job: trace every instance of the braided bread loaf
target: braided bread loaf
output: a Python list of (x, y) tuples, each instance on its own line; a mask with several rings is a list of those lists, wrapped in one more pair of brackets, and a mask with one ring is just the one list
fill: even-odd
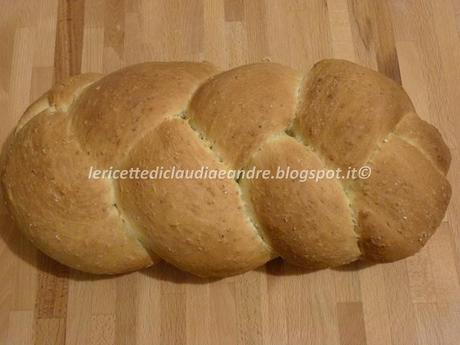
[[(227, 276), (251, 270), (278, 256), (293, 264), (313, 269), (338, 266), (363, 258), (378, 262), (394, 261), (412, 255), (423, 246), (441, 222), (450, 198), (450, 186), (445, 176), (450, 165), (450, 152), (436, 129), (418, 117), (409, 98), (399, 85), (380, 74), (346, 61), (325, 60), (318, 63), (305, 75), (287, 67), (272, 63), (246, 65), (222, 73), (210, 64), (182, 62), (137, 64), (107, 75), (93, 74), (78, 75), (53, 88), (29, 107), (18, 124), (13, 142), (9, 149), (2, 179), (10, 212), (28, 238), (42, 251), (62, 263), (80, 270), (95, 273), (122, 273), (147, 267), (163, 259), (181, 269), (200, 276)], [(88, 179), (89, 167), (154, 169), (159, 166), (198, 170), (202, 165), (215, 169), (273, 169), (277, 168), (310, 169), (359, 167), (365, 164), (373, 168), (371, 178), (364, 180), (326, 179), (301, 183), (291, 179), (231, 179), (133, 180)]]

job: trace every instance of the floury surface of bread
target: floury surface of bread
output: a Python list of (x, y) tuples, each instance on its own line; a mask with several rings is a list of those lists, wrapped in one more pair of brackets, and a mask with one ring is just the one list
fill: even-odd
[[(19, 227), (35, 246), (61, 263), (85, 272), (115, 274), (138, 270), (164, 260), (181, 269), (200, 276), (227, 276), (251, 270), (278, 256), (293, 264), (312, 269), (339, 266), (362, 258), (378, 262), (399, 260), (415, 253), (424, 245), (442, 221), (452, 191), (446, 177), (450, 162), (450, 154), (437, 129), (419, 118), (409, 98), (400, 86), (377, 72), (343, 60), (322, 60), (305, 74), (275, 63), (250, 64), (223, 72), (208, 63), (175, 62), (161, 63), (149, 62), (127, 67), (107, 75), (80, 74), (54, 87), (29, 107), (19, 122), (2, 171), (2, 181), (8, 207)], [(88, 178), (89, 168), (154, 169), (159, 166), (198, 169), (203, 166), (216, 169), (266, 169), (274, 171), (278, 168), (314, 169), (357, 167), (369, 165), (373, 172), (368, 180), (325, 179), (301, 181), (289, 179), (193, 179), (157, 180), (133, 179), (117, 180)]]

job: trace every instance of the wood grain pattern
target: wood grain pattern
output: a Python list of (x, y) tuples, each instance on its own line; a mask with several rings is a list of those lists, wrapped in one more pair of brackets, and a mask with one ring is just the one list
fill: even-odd
[(0, 141), (4, 143), (25, 107), (55, 82), (81, 71), (109, 72), (126, 65), (148, 60), (206, 60), (226, 68), (246, 63), (269, 60), (306, 70), (317, 60), (327, 57), (345, 58), (373, 68), (402, 83), (412, 98), (420, 115), (440, 128), (452, 152), (453, 160), (449, 178), (453, 186), (453, 196), (447, 215), (438, 232), (420, 253), (404, 261), (385, 265), (370, 266), (358, 263), (339, 269), (307, 273), (276, 260), (253, 272), (221, 280), (202, 280), (179, 271), (164, 263), (145, 271), (117, 277), (96, 277), (67, 269), (41, 254), (19, 235), (2, 204), (0, 210), (0, 344), (79, 345), (83, 344), (132, 345), (160, 344), (197, 345), (217, 344), (284, 345), (316, 344), (329, 345), (455, 345), (460, 337), (460, 162), (459, 142), (460, 118), (457, 113), (460, 106), (460, 0), (152, 0), (73, 0), (7, 1), (0, 2)]

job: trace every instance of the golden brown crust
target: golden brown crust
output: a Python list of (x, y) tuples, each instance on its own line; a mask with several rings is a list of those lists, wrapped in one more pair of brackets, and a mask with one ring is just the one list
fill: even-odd
[(145, 63), (127, 67), (108, 75), (93, 85), (84, 92), (73, 107), (71, 114), (75, 132), (84, 149), (99, 162), (101, 166), (107, 167), (122, 161), (131, 145), (148, 130), (158, 125), (166, 116), (175, 115), (184, 112), (193, 93), (201, 83), (218, 71), (213, 65), (185, 62), (175, 63)]
[(35, 116), (45, 110), (53, 112), (58, 110), (63, 112), (67, 111), (69, 107), (85, 88), (99, 79), (103, 76), (102, 74), (92, 73), (86, 73), (74, 76), (73, 76), (61, 83), (56, 84), (53, 88), (44, 94), (27, 108), (17, 125), (16, 132), (20, 130), (23, 126)]
[(413, 110), (412, 104), (405, 91), (393, 81), (382, 74), (343, 60), (323, 60), (315, 65), (306, 78), (301, 91), (301, 101), (295, 127), (298, 132), (327, 159), (333, 164), (346, 169), (350, 166), (360, 166), (368, 160), (374, 149), (394, 128), (404, 115)]
[(245, 166), (256, 149), (271, 135), (284, 130), (294, 118), (296, 103), (297, 91), (301, 77), (301, 74), (287, 67), (272, 63), (261, 63), (242, 66), (220, 74), (213, 78), (202, 86), (193, 97), (189, 109), (191, 124), (201, 132), (206, 134), (207, 138), (225, 162), (232, 168), (241, 168)]
[(422, 151), (435, 165), (439, 169), (446, 175), (450, 165), (451, 157), (449, 149), (443, 140), (440, 133), (435, 127), (419, 118), (417, 114), (413, 113), (409, 113), (399, 122), (394, 133), (401, 137)]
[(66, 113), (45, 111), (32, 119), (18, 134), (8, 154), (8, 162), (3, 179), (9, 203), (9, 207), (22, 230), (33, 243), (44, 252), (62, 263), (84, 271), (96, 273), (119, 273), (136, 270), (150, 265), (159, 259), (153, 254), (152, 258), (133, 233), (129, 225), (119, 216), (112, 190), (111, 182), (104, 180), (89, 180), (87, 174), (93, 162), (81, 149), (74, 135), (68, 131), (68, 118)]
[[(343, 60), (322, 60), (305, 76), (287, 67), (269, 63), (247, 65), (219, 74), (215, 67), (206, 63), (145, 63), (128, 67), (108, 75), (88, 74), (73, 77), (51, 89), (27, 109), (19, 123), (7, 157), (2, 181), (10, 211), (25, 234), (37, 247), (60, 262), (80, 270), (97, 273), (122, 273), (148, 266), (163, 258), (177, 267), (201, 276), (225, 276), (250, 270), (279, 255), (294, 264), (310, 268), (332, 267), (353, 261), (361, 256), (379, 262), (398, 260), (413, 254), (423, 246), (442, 220), (450, 198), (450, 186), (445, 176), (449, 167), (450, 154), (438, 131), (418, 117), (407, 95), (400, 86), (378, 73)], [(368, 164), (374, 169), (369, 180), (342, 181), (337, 179), (312, 181), (262, 179), (104, 180), (87, 179), (90, 167), (103, 169), (108, 167), (149, 169), (174, 167), (186, 169), (215, 168), (219, 169), (256, 167), (273, 171), (278, 168), (313, 169), (358, 166)]]
[(370, 259), (377, 261), (394, 261), (414, 254), (424, 245), (434, 232), (442, 220), (451, 195), (450, 185), (447, 180), (419, 150), (399, 137), (392, 135), (382, 147), (370, 163), (372, 170), (372, 176), (366, 180), (359, 180), (352, 189), (354, 203), (358, 216), (360, 240), (365, 256)]
[[(182, 269), (200, 276), (225, 276), (250, 270), (262, 265), (274, 256), (270, 249), (262, 240), (245, 213), (244, 206), (240, 198), (238, 186), (234, 180), (207, 180), (193, 179), (171, 180), (166, 179), (154, 180), (128, 180), (120, 180), (120, 195), (121, 206), (143, 232), (148, 239), (152, 249), (167, 261)], [(183, 119), (173, 118), (164, 122), (140, 141), (130, 153), (124, 168), (138, 168), (152, 170), (158, 167), (197, 170), (202, 166), (212, 169), (224, 169), (223, 165), (216, 158), (212, 152), (203, 145), (199, 137)]]
[[(302, 181), (291, 179), (255, 179), (244, 181), (245, 190), (252, 203), (262, 225), (275, 250), (285, 259), (293, 264), (313, 269), (342, 265), (356, 260), (360, 255), (357, 236), (354, 232), (352, 213), (345, 195), (337, 180)], [(254, 156), (252, 162), (259, 169), (268, 169), (275, 175), (278, 167), (285, 170), (290, 169), (304, 170), (309, 169), (324, 169), (325, 167), (316, 154), (294, 139), (286, 135), (281, 135), (265, 144)]]

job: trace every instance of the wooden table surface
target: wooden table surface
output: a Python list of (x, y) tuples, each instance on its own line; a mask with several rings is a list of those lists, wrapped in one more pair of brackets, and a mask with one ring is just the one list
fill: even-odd
[(460, 130), (460, 0), (200, 0), (184, 1), (64, 0), (16, 1), (0, 0), (0, 138), (3, 142), (28, 104), (51, 86), (69, 75), (89, 71), (109, 72), (122, 66), (148, 60), (208, 60), (224, 68), (270, 59), (305, 71), (320, 59), (327, 57), (345, 58), (376, 69), (402, 83), (412, 98), (421, 117), (436, 125), (441, 131), (451, 150), (453, 158), (449, 178), (453, 186), (453, 195), (446, 217), (437, 233), (418, 255), (397, 263), (367, 267), (359, 263), (340, 269), (307, 273), (276, 260), (255, 272), (216, 281), (198, 279), (164, 264), (137, 273), (109, 278), (101, 278), (67, 269), (38, 252), (18, 234), (2, 207), (0, 221), (0, 345), (45, 344), (89, 345), (94, 344), (141, 345), (273, 344), (370, 345), (397, 344), (412, 345), (459, 344), (460, 340), (460, 190), (460, 159), (458, 134)]

